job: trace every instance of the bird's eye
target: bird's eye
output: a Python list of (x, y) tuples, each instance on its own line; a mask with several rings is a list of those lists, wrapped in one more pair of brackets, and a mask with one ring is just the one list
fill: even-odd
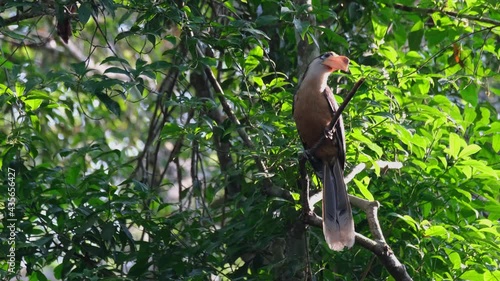
[(327, 53), (323, 55), (323, 58), (327, 58), (331, 56), (331, 53)]

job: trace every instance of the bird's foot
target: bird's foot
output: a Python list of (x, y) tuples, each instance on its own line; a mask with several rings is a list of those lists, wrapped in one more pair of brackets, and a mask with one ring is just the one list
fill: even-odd
[(324, 129), (324, 134), (325, 138), (330, 139), (328, 140), (333, 140), (334, 138), (335, 132), (335, 128), (333, 128), (330, 130), (327, 128)]

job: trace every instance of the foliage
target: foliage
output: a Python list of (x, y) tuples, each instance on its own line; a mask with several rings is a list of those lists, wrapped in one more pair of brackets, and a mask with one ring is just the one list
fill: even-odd
[[(293, 1), (151, 1), (71, 0), (67, 1), (3, 1), (0, 5), (1, 18), (0, 129), (2, 195), (1, 276), (14, 276), (8, 273), (9, 219), (16, 218), (16, 268), (31, 280), (47, 280), (51, 274), (59, 280), (209, 280), (216, 276), (223, 280), (271, 280), (297, 274), (286, 260), (288, 235), (298, 218), (298, 205), (277, 196), (269, 196), (269, 187), (288, 189), (296, 200), (299, 196), (297, 162), (301, 148), (291, 116), (294, 87), (298, 81), (296, 40), (303, 39), (325, 51), (330, 49), (352, 58), (351, 74), (337, 75), (330, 82), (345, 92), (361, 77), (368, 78), (343, 115), (347, 133), (349, 172), (356, 164), (367, 163), (370, 168), (357, 175), (350, 185), (350, 194), (382, 202), (379, 216), (388, 244), (415, 280), (500, 280), (500, 122), (498, 118), (500, 87), (499, 65), (500, 5), (497, 1), (419, 1), (418, 7), (411, 1), (311, 1), (316, 23), (301, 19), (308, 6)], [(373, 254), (359, 246), (336, 255), (326, 248), (320, 229), (309, 229), (307, 236), (307, 265), (317, 280), (392, 280)], [(357, 233), (369, 234), (365, 215), (354, 209)], [(384, 170), (377, 167), (376, 160), (401, 161), (402, 170)], [(59, 39), (56, 29), (66, 28), (69, 23), (73, 32), (66, 45)], [(8, 183), (15, 183), (15, 208), (9, 206)]]

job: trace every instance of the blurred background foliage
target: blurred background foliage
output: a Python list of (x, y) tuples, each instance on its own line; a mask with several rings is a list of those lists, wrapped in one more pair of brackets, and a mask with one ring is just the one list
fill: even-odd
[[(304, 41), (324, 51), (332, 50), (352, 59), (350, 74), (333, 75), (330, 84), (336, 87), (339, 101), (359, 78), (367, 79), (344, 113), (346, 127), (348, 171), (361, 162), (369, 166), (349, 184), (351, 195), (380, 201), (379, 219), (388, 243), (414, 280), (500, 280), (500, 258), (500, 101), (500, 3), (495, 0), (458, 1), (422, 0), (327, 1), (253, 0), (242, 1), (192, 0), (187, 1), (105, 0), (58, 0), (44, 1), (0, 0), (0, 145), (2, 228), (0, 235), (0, 274), (4, 280), (17, 277), (8, 273), (8, 169), (15, 169), (16, 199), (15, 207), (17, 276), (23, 280), (305, 280), (394, 280), (371, 252), (359, 246), (340, 253), (330, 252), (319, 228), (310, 228), (298, 244), (291, 243), (294, 223), (300, 219), (297, 163), (301, 147), (291, 115), (293, 94), (298, 81), (300, 51), (296, 42)], [(365, 214), (354, 209), (357, 233), (369, 235)], [(376, 160), (403, 162), (401, 170), (380, 170)]]

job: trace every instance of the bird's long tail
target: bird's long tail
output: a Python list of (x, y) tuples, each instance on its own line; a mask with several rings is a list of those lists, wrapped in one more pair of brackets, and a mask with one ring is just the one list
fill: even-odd
[(337, 160), (333, 164), (333, 165), (323, 161), (323, 230), (326, 241), (331, 249), (336, 251), (340, 251), (347, 247), (349, 248), (353, 246), (355, 239), (355, 234), (354, 225), (351, 208), (344, 179), (343, 172)]

